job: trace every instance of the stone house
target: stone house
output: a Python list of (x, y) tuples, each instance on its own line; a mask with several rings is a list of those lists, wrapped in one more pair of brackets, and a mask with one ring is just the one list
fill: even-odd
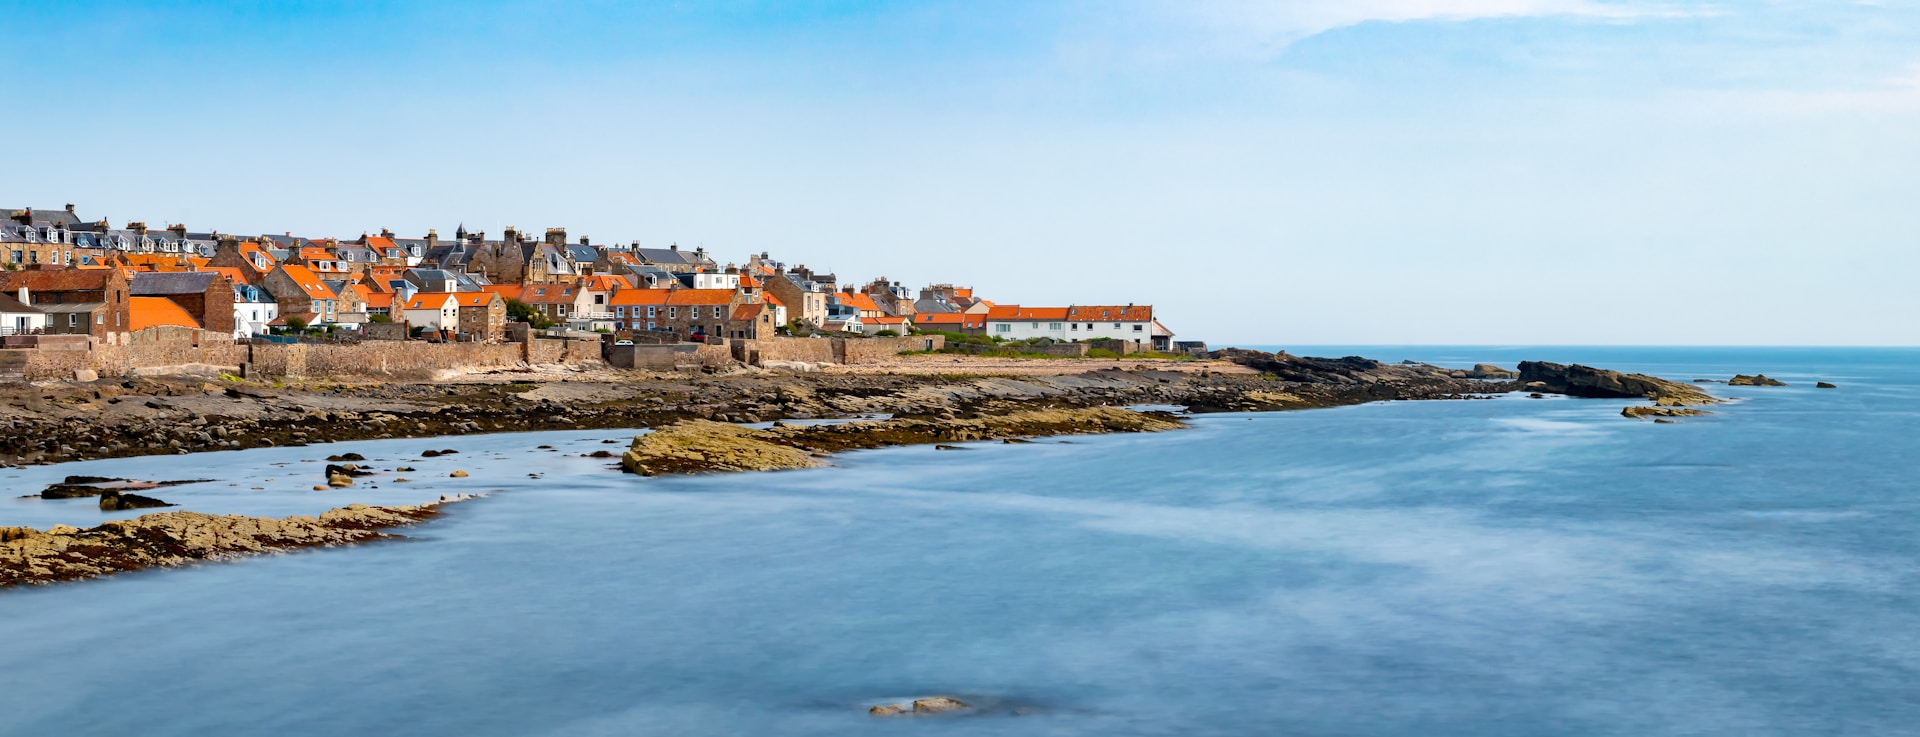
[(338, 296), (319, 276), (305, 266), (294, 264), (278, 264), (257, 283), (274, 297), (279, 306), (281, 324), (296, 317), (313, 325), (333, 322), (339, 311)]
[(28, 298), (20, 300), (48, 314), (46, 332), (52, 334), (86, 334), (98, 339), (105, 339), (109, 333), (130, 331), (130, 299), (128, 277), (119, 269), (73, 269), (0, 272), (0, 293), (19, 295), (24, 291)]
[(218, 271), (199, 272), (143, 272), (133, 274), (130, 280), (130, 294), (135, 297), (161, 297), (181, 306), (206, 331), (235, 332), (234, 285)]
[(475, 341), (498, 342), (505, 338), (507, 315), (505, 299), (496, 292), (459, 292), (453, 295), (458, 311), (458, 332), (471, 335)]

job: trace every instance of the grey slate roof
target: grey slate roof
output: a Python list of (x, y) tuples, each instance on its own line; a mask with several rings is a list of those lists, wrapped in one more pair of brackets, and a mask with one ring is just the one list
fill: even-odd
[(210, 272), (137, 272), (132, 275), (129, 294), (133, 296), (156, 296), (204, 293), (215, 279), (221, 278), (221, 273)]

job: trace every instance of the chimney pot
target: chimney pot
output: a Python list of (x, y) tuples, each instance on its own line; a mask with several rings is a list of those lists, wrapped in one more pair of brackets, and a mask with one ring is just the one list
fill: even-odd
[(73, 213), (75, 212), (75, 204), (69, 203), (65, 205), (66, 212)]

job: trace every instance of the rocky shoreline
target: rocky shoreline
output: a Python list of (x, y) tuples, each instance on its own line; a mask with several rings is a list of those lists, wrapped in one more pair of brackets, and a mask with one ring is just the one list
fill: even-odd
[[(1719, 401), (1689, 384), (1586, 367), (1528, 362), (1513, 371), (1482, 365), (1469, 372), (1420, 364), (1390, 365), (1358, 357), (1327, 359), (1231, 350), (1204, 364), (1172, 366), (1167, 362), (1095, 365), (1083, 373), (1018, 377), (953, 374), (843, 375), (756, 373), (716, 376), (595, 376), (543, 382), (501, 381), (447, 384), (261, 386), (151, 381), (37, 385), (0, 399), (0, 458), (10, 463), (52, 463), (88, 458), (210, 451), (319, 442), (513, 431), (650, 427), (621, 458), (623, 469), (644, 475), (814, 467), (835, 452), (893, 446), (1180, 429), (1185, 423), (1170, 413), (1124, 409), (1136, 405), (1179, 405), (1194, 413), (1289, 410), (1393, 400), (1465, 400), (1518, 391), (1651, 400), (1652, 406), (1628, 408), (1627, 417), (1673, 418), (1705, 413), (1688, 407)], [(167, 567), (295, 548), (343, 545), (394, 537), (383, 530), (420, 523), (458, 497), (415, 507), (347, 506), (314, 517), (260, 518), (178, 511), (113, 521), (89, 529), (0, 527), (0, 588), (89, 578), (148, 567)], [(160, 484), (71, 476), (42, 494), (102, 496), (102, 509), (165, 503), (128, 494)], [(779, 420), (882, 415), (888, 420), (788, 426)], [(354, 468), (349, 464), (326, 468), (329, 486), (351, 486)], [(762, 430), (739, 425), (769, 420), (776, 426)]]
[(17, 385), (0, 390), (0, 464), (13, 465), (388, 438), (452, 436), (491, 432), (654, 427), (695, 419), (734, 423), (889, 414), (906, 418), (939, 418), (1013, 406), (1078, 407), (1150, 404), (1179, 405), (1194, 413), (1304, 409), (1396, 400), (1469, 399), (1519, 391), (1591, 397), (1641, 398), (1674, 404), (1707, 404), (1715, 400), (1691, 385), (1579, 366), (1524, 362), (1517, 373), (1486, 365), (1470, 371), (1423, 365), (1386, 364), (1358, 357), (1326, 359), (1228, 349), (1203, 362), (1135, 360), (1081, 362), (1085, 371), (1046, 376), (1001, 376), (965, 373), (966, 362), (952, 361), (953, 373), (840, 374), (749, 370), (713, 376), (612, 371), (562, 373), (504, 372), (457, 383), (408, 382), (284, 384), (163, 378)]
[(300, 548), (339, 546), (399, 537), (384, 530), (417, 524), (440, 514), (440, 506), (472, 498), (463, 494), (423, 505), (378, 507), (357, 504), (330, 510), (316, 517), (263, 518), (183, 512), (154, 513), (131, 519), (110, 521), (85, 530), (59, 524), (46, 531), (20, 527), (0, 527), (0, 588), (86, 579), (153, 567), (173, 567)]

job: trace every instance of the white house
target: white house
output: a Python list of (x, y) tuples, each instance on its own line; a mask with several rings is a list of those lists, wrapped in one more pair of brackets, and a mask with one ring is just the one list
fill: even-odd
[(278, 318), (278, 305), (273, 296), (260, 287), (242, 283), (234, 284), (234, 333), (236, 340), (269, 333), (268, 325)]
[(0, 293), (0, 335), (26, 335), (44, 332), (47, 325), (47, 313), (30, 305), (30, 295), (26, 287), (20, 287), (18, 299)]
[(404, 317), (413, 327), (423, 327), (430, 331), (444, 330), (457, 333), (459, 329), (459, 301), (456, 294), (444, 292), (418, 292), (405, 302)]
[(736, 273), (721, 273), (697, 272), (692, 274), (693, 289), (737, 289), (740, 285), (740, 275)]
[(996, 305), (988, 311), (984, 322), (987, 336), (1010, 340), (1023, 340), (1037, 338), (1046, 338), (1063, 342), (1070, 341), (1067, 318), (1071, 308), (1034, 308), (1015, 305)]
[(1068, 324), (1067, 340), (1122, 340), (1146, 346), (1152, 345), (1154, 319), (1152, 307), (1147, 305), (1105, 306), (1092, 306), (1078, 305), (1067, 308), (1066, 320)]

